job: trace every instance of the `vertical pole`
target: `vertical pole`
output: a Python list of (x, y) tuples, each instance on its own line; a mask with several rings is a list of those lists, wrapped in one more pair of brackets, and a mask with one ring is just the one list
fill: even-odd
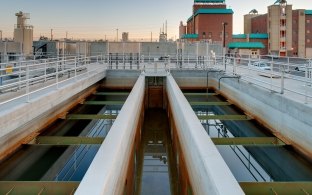
[(45, 75), (44, 80), (46, 83), (47, 79), (47, 60), (44, 61), (45, 70), (44, 75)]
[(29, 67), (26, 63), (26, 90), (27, 100), (26, 101), (27, 103), (30, 102), (29, 91)]
[(274, 60), (273, 62), (273, 58), (272, 56), (271, 65), (271, 69), (270, 73), (271, 71), (270, 76), (270, 88), (273, 92), (273, 85), (272, 87), (273, 83), (273, 66)]
[(308, 66), (306, 66), (305, 77), (306, 81), (305, 86), (305, 102), (303, 103), (307, 104), (308, 102), (308, 96), (307, 98), (308, 92)]
[(77, 79), (77, 58), (75, 55), (75, 64), (74, 62), (75, 66), (74, 68), (74, 72), (75, 82)]
[(56, 62), (56, 88), (58, 89), (59, 88), (58, 83), (58, 78), (59, 74), (57, 73), (59, 73), (58, 66), (58, 62)]
[(281, 80), (281, 94), (284, 94), (284, 75), (285, 71), (286, 70), (282, 69)]
[(198, 62), (199, 54), (199, 50), (198, 52), (199, 48), (199, 42), (197, 42), (196, 45), (196, 64), (195, 68), (196, 70), (199, 62), (199, 60)]
[(225, 73), (226, 71), (226, 64), (225, 60), (226, 50), (226, 44), (225, 46), (226, 40), (225, 41), (226, 37), (225, 26), (228, 24), (225, 22), (222, 23), (223, 27), (223, 60), (224, 58), (223, 62), (225, 67)]
[(137, 64), (137, 68), (139, 71), (139, 66), (141, 61), (140, 56), (141, 58), (141, 42), (139, 42), (139, 53), (138, 57), (139, 57), (138, 61), (139, 63)]

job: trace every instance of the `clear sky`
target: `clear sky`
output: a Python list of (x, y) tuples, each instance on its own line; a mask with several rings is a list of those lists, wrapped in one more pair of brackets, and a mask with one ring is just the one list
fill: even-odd
[[(50, 29), (53, 29), (54, 38), (64, 38), (68, 32), (68, 38), (95, 39), (102, 39), (106, 38), (112, 40), (116, 39), (116, 29), (119, 28), (119, 39), (121, 36), (121, 32), (129, 32), (130, 39), (150, 39), (152, 31), (154, 40), (158, 39), (160, 29), (165, 21), (168, 20), (168, 37), (173, 38), (178, 37), (178, 28), (180, 21), (186, 22), (192, 13), (193, 0), (158, 0), (154, 1), (148, 0), (110, 0), (112, 1), (104, 0), (0, 0), (1, 4), (0, 13), (0, 28), (3, 32), (4, 37), (13, 37), (14, 24), (16, 24), (16, 18), (15, 13), (21, 10), (26, 13), (30, 13), (31, 20), (28, 23), (34, 26), (34, 39), (38, 39), (40, 35), (42, 35), (50, 37)], [(260, 13), (266, 13), (267, 6), (273, 4), (276, 0), (226, 0), (228, 7), (233, 9), (234, 13), (234, 33), (243, 33), (243, 15), (256, 8)], [(311, 0), (288, 0), (288, 4), (292, 4), (294, 9), (312, 9)]]

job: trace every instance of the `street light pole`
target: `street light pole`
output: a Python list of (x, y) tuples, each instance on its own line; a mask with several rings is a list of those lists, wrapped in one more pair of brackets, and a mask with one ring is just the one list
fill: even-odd
[(118, 31), (119, 29), (118, 28), (116, 29), (117, 33), (117, 38), (116, 42), (118, 42)]
[(224, 22), (222, 23), (223, 27), (223, 62), (225, 66), (225, 72), (226, 70), (226, 63), (225, 59), (226, 51), (226, 44), (225, 46), (226, 41), (226, 37), (225, 26), (229, 23), (226, 22)]

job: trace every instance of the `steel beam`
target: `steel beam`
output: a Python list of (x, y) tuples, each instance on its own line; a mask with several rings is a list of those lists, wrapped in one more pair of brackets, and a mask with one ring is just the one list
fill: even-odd
[(82, 104), (89, 105), (123, 105), (125, 101), (87, 101)]
[(70, 114), (66, 116), (66, 119), (71, 120), (85, 120), (102, 119), (116, 119), (117, 117), (117, 115), (104, 115), (88, 114)]
[(253, 146), (262, 145), (260, 146), (266, 145), (270, 146), (275, 145), (281, 146), (286, 145), (286, 144), (276, 137), (237, 137), (233, 138), (211, 138), (215, 145), (240, 145), (249, 146), (249, 145)]
[(63, 146), (72, 145), (79, 145), (86, 144), (86, 145), (101, 144), (104, 140), (104, 138), (102, 137), (70, 137), (52, 136), (38, 136), (30, 142), (27, 144), (32, 145), (65, 145)]
[(197, 115), (198, 117), (198, 119), (203, 120), (213, 120), (211, 119), (218, 120), (248, 120), (252, 119), (245, 115)]
[(215, 96), (219, 94), (216, 93), (184, 93), (184, 96)]
[(256, 195), (270, 194), (287, 195), (294, 195), (294, 194), (298, 195), (302, 194), (303, 195), (312, 194), (312, 182), (240, 182), (239, 184), (247, 195), (249, 194)]
[(233, 105), (229, 102), (190, 102), (190, 105), (193, 106), (226, 106)]
[(131, 93), (127, 92), (97, 92), (93, 95), (104, 96), (123, 96), (128, 95)]
[(12, 195), (29, 194), (65, 194), (69, 195), (74, 194), (79, 184), (79, 182), (66, 182), (46, 181), (0, 181), (0, 194)]

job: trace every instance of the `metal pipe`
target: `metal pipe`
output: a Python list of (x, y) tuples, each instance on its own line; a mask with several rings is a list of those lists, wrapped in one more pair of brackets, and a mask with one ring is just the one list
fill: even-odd
[(218, 90), (220, 90), (221, 85), (220, 87), (221, 79), (228, 78), (234, 78), (238, 79), (238, 81), (239, 83), (239, 79), (242, 77), (240, 76), (223, 76), (219, 78), (218, 85)]

